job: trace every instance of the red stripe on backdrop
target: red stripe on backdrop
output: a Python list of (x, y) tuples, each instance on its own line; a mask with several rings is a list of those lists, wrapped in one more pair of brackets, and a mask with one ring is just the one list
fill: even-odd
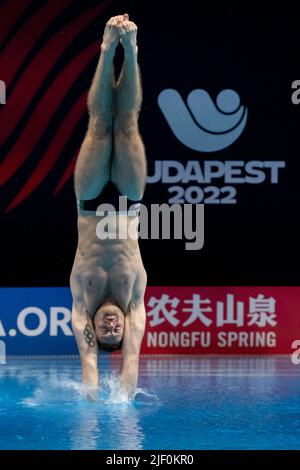
[[(97, 53), (98, 49), (98, 44), (92, 44), (71, 61), (69, 65), (65, 68), (51, 85), (38, 105), (17, 141), (5, 160), (0, 167), (7, 178), (14, 174), (22, 164), (28, 157), (32, 151), (53, 117), (59, 105), (71, 86), (78, 78), (80, 74)], [(36, 179), (31, 177), (26, 187), (29, 187), (28, 184), (33, 185), (33, 181), (35, 180), (35, 185), (39, 184)], [(59, 154), (52, 157), (56, 160), (59, 156)], [(1, 174), (0, 176), (0, 183), (3, 182)], [(64, 136), (60, 136), (62, 140)]]
[(63, 188), (67, 182), (72, 176), (74, 172), (76, 162), (78, 154), (78, 150), (75, 155), (74, 155), (66, 169), (63, 174), (60, 180), (53, 193), (53, 196), (56, 196)]
[(293, 354), (292, 344), (296, 340), (300, 340), (300, 287), (274, 287), (266, 286), (244, 287), (238, 286), (230, 287), (170, 287), (148, 287), (146, 291), (145, 300), (147, 315), (147, 327), (142, 346), (141, 353), (157, 354)]
[(54, 2), (48, 2), (36, 11), (34, 15), (19, 29), (12, 39), (7, 45), (0, 57), (0, 61), (1, 79), (5, 81), (7, 87), (15, 75), (19, 67), (27, 56), (42, 34), (50, 25), (53, 19), (54, 19), (69, 5), (71, 0), (63, 0), (65, 1), (60, 3)]
[(42, 159), (22, 189), (14, 199), (6, 210), (5, 212), (12, 210), (31, 194), (41, 183), (52, 168), (63, 150), (67, 141), (71, 136), (76, 126), (86, 110), (86, 99), (87, 93), (86, 91), (69, 111), (67, 117), (63, 122)]
[(2, 4), (0, 8), (1, 27), (0, 32), (0, 43), (4, 43), (3, 42), (13, 27), (24, 11), (30, 4), (32, 0), (8, 0)]
[[(103, 4), (92, 9), (80, 17), (64, 28), (63, 33), (60, 31), (46, 44), (32, 61), (20, 78), (15, 88), (9, 97), (6, 104), (2, 109), (1, 116), (0, 139), (0, 146), (13, 130), (37, 91), (50, 71), (66, 48), (75, 38), (103, 9)], [(4, 184), (12, 175), (14, 171), (12, 167), (7, 161), (7, 157), (0, 166), (0, 185)]]

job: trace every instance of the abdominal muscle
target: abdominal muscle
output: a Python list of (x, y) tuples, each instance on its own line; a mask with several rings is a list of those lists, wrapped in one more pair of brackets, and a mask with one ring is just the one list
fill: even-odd
[[(115, 302), (121, 307), (124, 312), (128, 310), (131, 299), (133, 295), (134, 284), (139, 272), (144, 269), (137, 240), (129, 239), (110, 239), (100, 240), (96, 235), (97, 224), (102, 220), (101, 217), (93, 215), (78, 216), (78, 235), (79, 233), (78, 245), (71, 276), (71, 287), (74, 298), (74, 290), (92, 316), (104, 300), (106, 296), (112, 296)], [(118, 226), (120, 227), (126, 223), (127, 215), (120, 215), (118, 218)]]

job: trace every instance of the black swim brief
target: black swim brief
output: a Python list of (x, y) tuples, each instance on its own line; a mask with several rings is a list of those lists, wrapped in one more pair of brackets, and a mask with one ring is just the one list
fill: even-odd
[[(110, 180), (106, 185), (102, 191), (99, 196), (94, 199), (90, 200), (77, 200), (77, 205), (78, 209), (86, 211), (97, 211), (98, 207), (103, 204), (108, 204), (112, 205), (115, 209), (115, 211), (120, 213), (119, 207), (120, 201), (119, 199), (122, 195), (113, 183)], [(141, 200), (137, 201), (133, 201), (127, 198), (127, 210), (126, 212), (130, 215), (138, 215), (140, 210)]]

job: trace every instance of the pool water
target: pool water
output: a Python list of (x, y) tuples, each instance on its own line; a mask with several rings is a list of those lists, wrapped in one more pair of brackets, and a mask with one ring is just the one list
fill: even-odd
[(0, 365), (0, 449), (103, 449), (107, 450), (174, 449), (190, 450), (197, 449), (300, 449), (300, 367), (292, 364), (289, 358), (260, 357), (251, 358), (189, 357), (141, 358), (139, 388), (134, 402), (126, 403), (118, 401), (116, 372), (120, 362), (119, 358), (100, 357), (102, 388), (97, 402), (93, 403), (84, 399), (80, 382), (81, 371), (78, 359), (26, 360), (8, 358), (6, 365)]

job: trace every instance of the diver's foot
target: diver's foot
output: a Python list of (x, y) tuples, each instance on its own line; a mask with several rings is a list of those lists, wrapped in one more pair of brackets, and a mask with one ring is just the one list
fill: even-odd
[[(135, 23), (126, 19), (124, 19), (122, 23), (118, 25), (118, 29), (120, 38), (120, 41), (124, 49), (125, 54), (126, 53), (137, 53), (138, 49), (137, 44), (137, 31), (138, 29)], [(125, 14), (124, 18), (129, 15)]]

